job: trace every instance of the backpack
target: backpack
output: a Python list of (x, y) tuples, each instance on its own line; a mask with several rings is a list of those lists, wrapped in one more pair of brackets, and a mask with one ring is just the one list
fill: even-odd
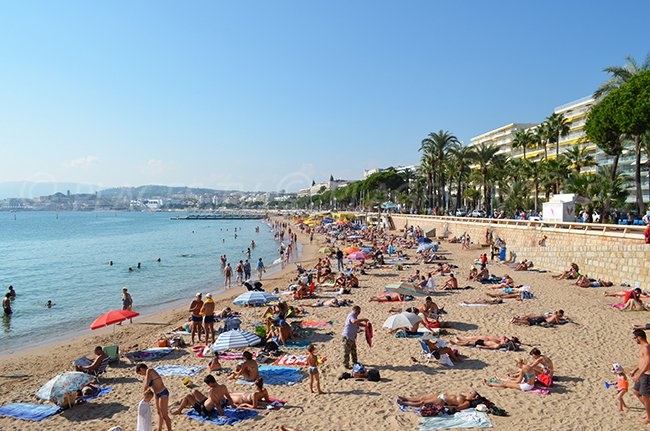
[(420, 415), (423, 417), (428, 417), (437, 416), (442, 412), (444, 408), (440, 405), (432, 403), (424, 403), (420, 408)]
[(366, 370), (364, 366), (360, 363), (355, 363), (353, 366), (352, 370), (352, 374), (354, 375), (359, 374), (366, 374), (367, 371)]
[(381, 380), (380, 374), (379, 370), (375, 369), (372, 369), (368, 371), (368, 374), (367, 379), (370, 381), (377, 382)]
[(508, 340), (505, 345), (506, 352), (507, 351), (519, 351), (519, 348), (515, 342), (511, 340)]

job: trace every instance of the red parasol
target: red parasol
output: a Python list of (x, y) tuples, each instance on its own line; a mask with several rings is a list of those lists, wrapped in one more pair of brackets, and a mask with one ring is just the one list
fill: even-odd
[(112, 310), (98, 317), (90, 326), (92, 330), (119, 323), (137, 316), (140, 314), (129, 310)]

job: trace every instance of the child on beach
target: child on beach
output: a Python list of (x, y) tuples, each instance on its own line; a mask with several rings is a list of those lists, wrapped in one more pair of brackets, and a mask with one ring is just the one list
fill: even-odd
[(310, 379), (309, 385), (311, 393), (313, 393), (313, 384), (315, 380), (318, 394), (322, 394), (325, 393), (321, 390), (320, 383), (320, 378), (318, 368), (319, 359), (315, 354), (316, 347), (311, 343), (307, 348), (307, 362)]
[(612, 365), (612, 372), (616, 375), (617, 379), (616, 383), (617, 389), (617, 397), (619, 404), (619, 411), (623, 411), (627, 407), (625, 403), (623, 398), (629, 387), (629, 383), (625, 372), (623, 368), (620, 364), (616, 363)]
[(154, 393), (151, 389), (147, 389), (143, 394), (143, 398), (140, 402), (138, 406), (138, 410), (137, 423), (136, 431), (152, 431), (152, 417), (150, 403), (153, 397)]

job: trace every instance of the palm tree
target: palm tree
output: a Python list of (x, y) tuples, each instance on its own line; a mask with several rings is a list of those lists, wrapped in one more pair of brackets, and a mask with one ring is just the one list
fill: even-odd
[(538, 147), (543, 145), (544, 153), (544, 159), (546, 160), (548, 157), (547, 150), (547, 146), (549, 138), (549, 128), (547, 122), (542, 122), (544, 123), (539, 124), (535, 130), (535, 141)]
[(553, 113), (545, 120), (548, 135), (547, 135), (549, 142), (556, 144), (556, 156), (560, 155), (559, 154), (559, 142), (560, 138), (569, 134), (570, 128), (568, 124), (568, 120), (565, 118), (563, 114)]
[(536, 212), (538, 211), (539, 191), (539, 187), (542, 180), (543, 163), (534, 161), (525, 161), (523, 169), (524, 173), (532, 183), (534, 188), (534, 208)]
[(490, 172), (489, 168), (494, 159), (495, 156), (499, 149), (495, 145), (484, 142), (475, 147), (476, 155), (476, 160), (479, 165), (479, 169), (482, 176), (483, 202), (485, 212), (491, 212), (490, 190), (488, 187), (488, 181)]
[(429, 150), (434, 169), (434, 186), (437, 190), (437, 194), (436, 205), (442, 209), (446, 208), (445, 188), (446, 184), (446, 177), (444, 167), (444, 163), (448, 148), (452, 145), (460, 141), (449, 131), (438, 130), (440, 131), (430, 133), (422, 142)]
[(456, 200), (454, 208), (454, 213), (455, 215), (460, 206), (460, 202), (462, 195), (462, 181), (467, 176), (469, 164), (476, 158), (476, 154), (474, 148), (465, 146), (458, 142), (457, 142), (449, 147), (449, 154), (452, 158), (453, 164), (456, 174), (457, 185)]
[(588, 149), (579, 145), (575, 145), (563, 154), (569, 163), (569, 167), (575, 171), (576, 173), (580, 173), (581, 169), (584, 168), (593, 166), (596, 164), (596, 160)]
[(614, 66), (605, 68), (603, 71), (611, 75), (609, 79), (602, 84), (594, 93), (594, 98), (598, 99), (626, 83), (632, 77), (643, 71), (650, 70), (650, 53), (648, 53), (644, 62), (639, 65), (637, 61), (631, 56), (626, 56), (627, 63), (622, 66)]
[(428, 207), (431, 209), (434, 205), (434, 193), (435, 157), (432, 140), (427, 137), (421, 141), (421, 145), (419, 149), (422, 153), (420, 168), (421, 173), (427, 177), (427, 185)]
[(511, 145), (513, 149), (523, 148), (523, 158), (526, 159), (526, 149), (531, 146), (532, 146), (535, 140), (533, 132), (528, 130), (522, 129), (518, 129), (514, 134), (513, 139)]
[(609, 221), (610, 209), (612, 205), (617, 206), (624, 204), (628, 194), (624, 183), (628, 180), (627, 175), (617, 174), (612, 174), (612, 166), (604, 166), (592, 179), (589, 188), (591, 199), (595, 206), (599, 208), (601, 217), (599, 222), (606, 223)]

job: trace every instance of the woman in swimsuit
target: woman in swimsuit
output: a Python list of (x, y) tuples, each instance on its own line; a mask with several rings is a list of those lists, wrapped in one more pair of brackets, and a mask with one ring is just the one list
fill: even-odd
[(511, 319), (511, 323), (521, 325), (531, 326), (538, 325), (548, 324), (553, 325), (557, 325), (561, 324), (564, 319), (564, 310), (558, 310), (548, 317), (541, 315), (536, 315), (516, 316)]
[(149, 369), (146, 364), (140, 364), (136, 365), (136, 373), (145, 377), (144, 390), (145, 391), (151, 388), (155, 395), (156, 403), (156, 407), (158, 415), (158, 431), (162, 431), (163, 424), (164, 422), (168, 431), (172, 430), (171, 420), (168, 412), (169, 396), (170, 394), (163, 381), (161, 376), (153, 369)]
[(444, 407), (452, 407), (461, 410), (470, 408), (472, 401), (480, 397), (480, 396), (476, 391), (472, 391), (466, 394), (439, 393), (435, 393), (419, 397), (406, 397), (398, 396), (397, 403), (406, 406), (420, 407), (424, 404), (432, 403), (440, 405)]
[(506, 346), (509, 340), (510, 341), (517, 345), (521, 344), (520, 340), (516, 337), (510, 337), (510, 338), (503, 336), (499, 337), (489, 336), (476, 336), (472, 337), (457, 337), (449, 342), (451, 342), (451, 344), (463, 346), (473, 346), (485, 349), (498, 349)]
[(486, 384), (491, 387), (502, 388), (508, 388), (518, 390), (525, 392), (534, 389), (534, 385), (536, 381), (536, 372), (522, 359), (517, 359), (515, 362), (517, 366), (520, 370), (514, 380), (506, 379), (502, 382), (498, 383), (491, 381), (485, 381)]
[(264, 386), (264, 381), (262, 376), (255, 381), (256, 390), (249, 393), (231, 393), (230, 395), (234, 403), (238, 408), (251, 409), (256, 409), (260, 408), (262, 402), (269, 403), (269, 395), (267, 390)]

